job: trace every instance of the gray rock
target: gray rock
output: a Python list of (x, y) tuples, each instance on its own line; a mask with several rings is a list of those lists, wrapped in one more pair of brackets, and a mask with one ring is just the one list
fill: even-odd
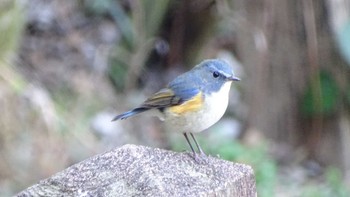
[(90, 158), (74, 165), (58, 173), (47, 179), (43, 180), (21, 192), (16, 196), (233, 196), (252, 197), (256, 196), (255, 177), (251, 167), (243, 164), (234, 163), (209, 156), (205, 162), (198, 163), (191, 157), (190, 153), (180, 153), (154, 148), (132, 145), (125, 145), (123, 146)]

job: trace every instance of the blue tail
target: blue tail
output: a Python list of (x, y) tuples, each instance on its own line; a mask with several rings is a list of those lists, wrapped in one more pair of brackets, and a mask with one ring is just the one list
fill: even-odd
[(121, 119), (121, 120), (126, 119), (129, 117), (130, 117), (143, 112), (149, 110), (149, 108), (135, 108), (135, 109), (125, 112), (119, 115), (118, 115), (111, 120), (114, 121)]

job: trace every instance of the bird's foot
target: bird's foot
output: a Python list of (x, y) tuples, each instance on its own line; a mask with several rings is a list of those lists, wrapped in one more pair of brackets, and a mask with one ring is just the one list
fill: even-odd
[(195, 163), (202, 164), (207, 164), (208, 162), (208, 156), (203, 152), (198, 153), (200, 154), (196, 153), (193, 153), (193, 159), (197, 162)]

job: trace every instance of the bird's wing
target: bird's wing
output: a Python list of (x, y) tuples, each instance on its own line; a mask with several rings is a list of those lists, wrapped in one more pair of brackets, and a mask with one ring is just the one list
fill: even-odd
[(164, 88), (157, 92), (145, 101), (141, 106), (141, 108), (161, 108), (179, 105), (189, 100), (194, 97), (200, 93), (200, 90), (196, 88), (180, 88), (173, 87), (169, 88)]
[(185, 102), (198, 97), (198, 95), (201, 96), (199, 89), (193, 88), (176, 88), (172, 89), (168, 88), (164, 88), (157, 92), (149, 98), (140, 106), (129, 111), (123, 113), (114, 117), (112, 121), (115, 121), (120, 119), (124, 119), (154, 108), (158, 109), (162, 109), (166, 107), (170, 107), (174, 106), (174, 113), (183, 113), (188, 109), (192, 109), (197, 107), (197, 102), (187, 102), (188, 104), (181, 107), (181, 104), (186, 104)]

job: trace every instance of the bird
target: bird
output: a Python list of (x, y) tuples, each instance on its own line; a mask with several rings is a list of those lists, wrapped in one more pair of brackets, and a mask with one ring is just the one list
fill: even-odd
[[(193, 134), (204, 131), (220, 120), (226, 110), (228, 105), (230, 88), (233, 81), (241, 81), (235, 75), (232, 66), (223, 60), (219, 59), (208, 59), (201, 62), (190, 70), (178, 76), (165, 87), (152, 95), (137, 107), (114, 117), (111, 121), (123, 120), (141, 113), (147, 112), (151, 112), (165, 122), (165, 129), (183, 134), (193, 153), (193, 157), (197, 160), (197, 158), (206, 155), (195, 138)], [(197, 154), (188, 136), (189, 134), (192, 138), (200, 155)]]

